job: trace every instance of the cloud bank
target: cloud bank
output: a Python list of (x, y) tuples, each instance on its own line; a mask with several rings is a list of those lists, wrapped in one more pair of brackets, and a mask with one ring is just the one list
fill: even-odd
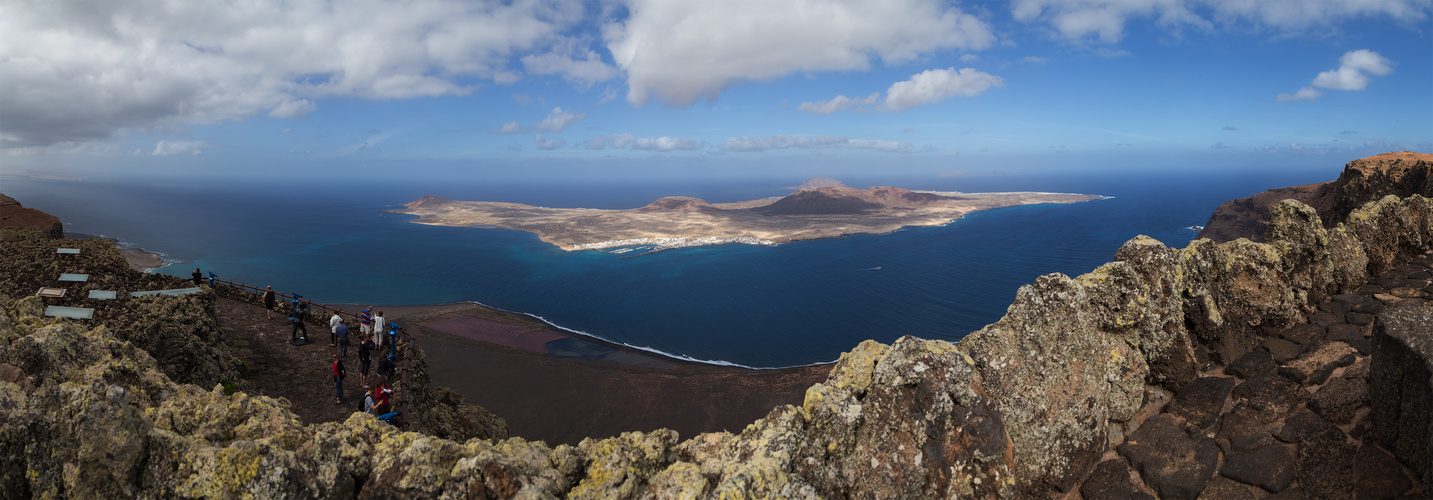
[(1409, 22), (1421, 21), (1428, 17), (1430, 3), (1420, 0), (1270, 0), (1248, 1), (1212, 0), (1011, 0), (1011, 15), (1017, 20), (1029, 23), (1045, 23), (1066, 40), (1079, 43), (1093, 41), (1109, 44), (1123, 39), (1125, 25), (1133, 18), (1152, 18), (1157, 25), (1177, 34), (1186, 27), (1208, 32), (1217, 25), (1265, 27), (1282, 32), (1298, 32), (1331, 25), (1341, 21), (1365, 17), (1384, 16)]
[(95, 2), (59, 0), (40, 2), (0, 2), (0, 93), (7, 101), (0, 109), (0, 149), (110, 138), (123, 131), (186, 124), (211, 124), (264, 112), (278, 118), (302, 118), (317, 110), (316, 99), (331, 97), (394, 99), (468, 94), (484, 83), (513, 83), (524, 74), (556, 75), (585, 86), (615, 77), (619, 72), (594, 55), (593, 42), (572, 33), (582, 21), (583, 4), (570, 0), (537, 0), (506, 2), (460, 2), (429, 0), (407, 2), (296, 0), (257, 0), (236, 4), (219, 0), (200, 1), (122, 0)]
[(990, 47), (996, 40), (988, 25), (977, 17), (935, 0), (889, 0), (877, 2), (847, 2), (832, 0), (812, 0), (800, 2), (748, 0), (704, 2), (632, 0), (628, 22), (608, 24), (603, 33), (615, 63), (627, 74), (629, 88), (627, 100), (641, 106), (654, 99), (683, 108), (700, 99), (714, 100), (727, 86), (742, 80), (768, 80), (800, 72), (869, 69), (876, 58), (887, 64), (905, 63), (940, 50), (979, 50)]
[(774, 149), (808, 149), (812, 150), (829, 149), (867, 149), (885, 152), (905, 153), (913, 150), (910, 142), (874, 140), (850, 139), (845, 137), (824, 135), (812, 136), (801, 136), (773, 135), (775, 136), (729, 138), (721, 147), (722, 151), (735, 152), (759, 152)]

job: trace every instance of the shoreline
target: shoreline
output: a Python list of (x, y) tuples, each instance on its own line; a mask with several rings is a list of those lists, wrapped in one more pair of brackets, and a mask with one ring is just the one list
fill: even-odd
[(121, 248), (119, 239), (111, 237), (86, 233), (78, 233), (65, 231), (63, 236), (68, 239), (104, 239), (112, 242), (128, 264), (131, 269), (145, 273), (174, 264), (163, 259), (161, 254), (147, 251), (141, 248)]
[(575, 359), (570, 356), (556, 356), (549, 352), (503, 342), (501, 338), (485, 338), (459, 334), (427, 326), (441, 321), (443, 316), (464, 315), (513, 326), (531, 327), (534, 332), (547, 333), (640, 357), (636, 360), (626, 356), (600, 361), (637, 366), (652, 366), (640, 362), (643, 357), (673, 365), (768, 372), (833, 365), (838, 360), (832, 360), (801, 365), (777, 367), (755, 367), (723, 360), (702, 360), (640, 346), (635, 346), (609, 340), (586, 332), (557, 325), (536, 314), (505, 310), (474, 301), (461, 301), (441, 304), (401, 305), (325, 304), (348, 312), (356, 313), (371, 305), (375, 311), (385, 311), (385, 320), (398, 323), (412, 333), (416, 325), (451, 336), (492, 345), (522, 350), (532, 354), (557, 359)]

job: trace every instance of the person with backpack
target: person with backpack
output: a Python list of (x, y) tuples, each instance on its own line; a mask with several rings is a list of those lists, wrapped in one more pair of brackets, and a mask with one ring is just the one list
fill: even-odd
[(374, 391), (370, 389), (365, 391), (365, 395), (361, 404), (361, 411), (375, 416), (375, 404)]
[(337, 353), (332, 353), (333, 363), (332, 367), (336, 393), (336, 400), (335, 404), (343, 404), (343, 391), (342, 386), (346, 373), (345, 369), (339, 356)]

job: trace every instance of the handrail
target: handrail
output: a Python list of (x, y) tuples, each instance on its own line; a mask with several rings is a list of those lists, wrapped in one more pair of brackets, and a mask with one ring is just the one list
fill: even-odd
[[(409, 431), (408, 406), (407, 374), (409, 367), (408, 361), (409, 357), (406, 351), (402, 357), (402, 366), (397, 368), (400, 379), (398, 399), (399, 408), (400, 430)], [(356, 314), (301, 298), (298, 294), (291, 295), (278, 292), (274, 294), (296, 302), (303, 302), (312, 306), (328, 311), (357, 318)], [(210, 271), (208, 280), (212, 283), (220, 283), (245, 289), (250, 289), (256, 292), (265, 292), (269, 290), (245, 284), (227, 280), (220, 279)], [(403, 334), (405, 342), (405, 351), (414, 341), (412, 337), (401, 325), (389, 321), (387, 324), (390, 330), (395, 330)], [(392, 349), (397, 353), (396, 341)]]

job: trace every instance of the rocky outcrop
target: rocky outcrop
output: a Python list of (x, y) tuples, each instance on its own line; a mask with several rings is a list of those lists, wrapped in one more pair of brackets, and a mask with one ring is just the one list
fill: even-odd
[(41, 211), (24, 207), (17, 200), (0, 193), (0, 228), (28, 228), (39, 229), (52, 238), (63, 238), (63, 225), (57, 217)]
[(1340, 220), (1361, 206), (1386, 196), (1407, 197), (1415, 194), (1427, 198), (1433, 198), (1433, 154), (1414, 153), (1406, 151), (1387, 153), (1359, 159), (1348, 163), (1335, 184), (1336, 195), (1332, 209), (1335, 220)]
[(1220, 242), (1232, 241), (1239, 238), (1246, 238), (1256, 242), (1264, 242), (1264, 233), (1272, 217), (1270, 209), (1284, 199), (1294, 199), (1313, 208), (1328, 228), (1347, 217), (1354, 209), (1388, 195), (1405, 197), (1417, 194), (1426, 198), (1433, 197), (1433, 178), (1429, 178), (1433, 165), (1433, 155), (1405, 151), (1381, 154), (1349, 162), (1337, 181), (1273, 189), (1248, 197), (1225, 202), (1215, 210), (1198, 236)]
[(1218, 206), (1198, 234), (1196, 238), (1207, 238), (1217, 242), (1226, 242), (1245, 237), (1256, 242), (1264, 242), (1264, 234), (1272, 217), (1270, 210), (1274, 204), (1286, 199), (1294, 199), (1315, 208), (1322, 220), (1329, 221), (1335, 220), (1333, 208), (1335, 188), (1333, 181), (1321, 183), (1271, 189), (1254, 195), (1225, 202)]
[[(1349, 497), (1356, 491), (1408, 491), (1395, 485), (1378, 489), (1378, 471), (1350, 465), (1358, 458), (1388, 464), (1380, 449), (1356, 446), (1321, 414), (1337, 418), (1362, 401), (1357, 383), (1326, 384), (1327, 395), (1290, 381), (1284, 370), (1312, 384), (1330, 366), (1347, 374), (1361, 365), (1342, 366), (1353, 345), (1326, 340), (1333, 326), (1374, 314), (1372, 305), (1350, 296), (1374, 275), (1433, 249), (1433, 202), (1417, 196), (1379, 198), (1329, 229), (1313, 208), (1291, 200), (1273, 205), (1266, 243), (1197, 241), (1175, 250), (1145, 236), (1132, 239), (1116, 252), (1115, 261), (1076, 278), (1052, 273), (1022, 287), (1003, 318), (955, 344), (905, 336), (888, 346), (868, 340), (842, 356), (826, 381), (809, 388), (802, 406), (780, 406), (738, 433), (708, 433), (685, 440), (666, 429), (553, 448), (519, 439), (455, 441), (399, 431), (359, 413), (344, 422), (299, 427), (283, 401), (173, 383), (146, 352), (104, 328), (84, 329), (67, 322), (36, 319), (30, 299), (14, 303), (0, 322), (0, 360), (24, 372), (0, 377), (1, 494), (8, 496), (136, 496), (441, 497), (703, 498), (712, 497), (863, 498), (1064, 496), (1071, 493), (1138, 496), (1144, 487), (1169, 497), (1263, 494), (1253, 486), (1293, 492), (1292, 484), (1315, 497)], [(1428, 375), (1394, 370), (1374, 357), (1366, 390), (1375, 408), (1418, 397)], [(1241, 383), (1205, 378), (1212, 367), (1232, 363), (1249, 376)], [(1384, 418), (1426, 428), (1426, 412), (1415, 406)], [(1426, 460), (1396, 449), (1392, 455), (1428, 478)], [(1295, 352), (1282, 361), (1266, 346), (1277, 339)], [(1427, 296), (1394, 279), (1380, 290)], [(1405, 338), (1401, 352), (1411, 367), (1423, 362)], [(1401, 433), (1410, 450), (1428, 443)], [(1379, 383), (1380, 377), (1400, 377), (1402, 386)], [(1144, 482), (1130, 482), (1130, 463)], [(1373, 352), (1394, 344), (1375, 339)], [(1276, 436), (1267, 425), (1284, 420)]]

